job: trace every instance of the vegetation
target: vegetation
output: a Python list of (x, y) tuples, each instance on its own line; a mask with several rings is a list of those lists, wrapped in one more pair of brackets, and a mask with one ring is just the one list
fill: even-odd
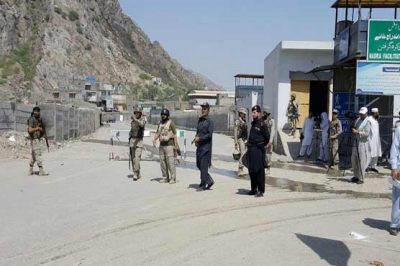
[(32, 51), (32, 46), (30, 41), (18, 49), (13, 50), (10, 55), (0, 58), (0, 64), (1, 78), (4, 79), (14, 74), (19, 74), (21, 68), (24, 75), (25, 80), (32, 81), (35, 75), (36, 71), (36, 65), (38, 61), (35, 57)]
[(139, 76), (140, 79), (145, 80), (149, 80), (153, 77), (152, 76), (146, 73), (141, 73)]
[(76, 11), (72, 10), (70, 11), (69, 12), (68, 16), (70, 20), (70, 21), (74, 21), (79, 20), (79, 15)]

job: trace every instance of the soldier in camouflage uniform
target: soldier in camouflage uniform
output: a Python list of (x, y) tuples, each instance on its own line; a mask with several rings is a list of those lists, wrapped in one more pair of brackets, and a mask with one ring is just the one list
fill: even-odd
[(34, 107), (30, 117), (27, 122), (31, 145), (31, 160), (29, 166), (29, 170), (28, 174), (33, 176), (33, 168), (36, 161), (39, 168), (39, 176), (45, 176), (49, 174), (44, 172), (43, 167), (42, 151), (43, 139), (45, 132), (42, 120), (40, 116), (40, 107)]
[(287, 110), (286, 116), (288, 117), (288, 121), (291, 131), (289, 135), (291, 135), (295, 136), (296, 131), (297, 127), (298, 118), (299, 114), (299, 108), (298, 104), (295, 99), (296, 99), (296, 95), (294, 93), (292, 94), (291, 95), (291, 99), (288, 105)]
[(176, 132), (176, 128), (174, 124), (170, 118), (169, 110), (165, 108), (161, 110), (161, 120), (153, 140), (153, 145), (156, 146), (155, 143), (158, 139), (160, 142), (159, 151), (160, 161), (160, 165), (163, 178), (160, 182), (163, 183), (176, 184), (176, 175), (175, 158), (177, 155), (178, 146), (178, 142)]
[(337, 162), (339, 145), (338, 140), (339, 135), (342, 133), (342, 126), (341, 122), (338, 118), (338, 112), (335, 108), (332, 113), (332, 120), (330, 123), (329, 133), (330, 135), (330, 162), (329, 167), (334, 167), (336, 160)]
[(245, 143), (247, 139), (248, 135), (247, 123), (246, 120), (247, 114), (247, 110), (244, 108), (240, 108), (238, 112), (238, 118), (235, 122), (234, 133), (234, 141), (235, 149), (239, 151), (240, 153), (239, 165), (238, 174), (239, 176), (244, 175), (242, 158), (246, 151), (246, 147)]
[(133, 180), (135, 181), (141, 178), (140, 169), (140, 163), (143, 147), (143, 142), (144, 130), (146, 122), (142, 115), (142, 107), (136, 107), (134, 111), (134, 115), (130, 118), (132, 119), (131, 124), (131, 129), (129, 135), (129, 140), (130, 152), (133, 168), (133, 174), (134, 172)]
[(269, 141), (265, 148), (266, 150), (266, 159), (265, 157), (266, 163), (266, 170), (265, 172), (267, 176), (268, 174), (269, 176), (272, 157), (274, 138), (276, 129), (275, 126), (275, 122), (271, 114), (271, 111), (269, 107), (265, 107), (264, 109), (263, 107), (263, 119), (267, 127), (270, 136)]

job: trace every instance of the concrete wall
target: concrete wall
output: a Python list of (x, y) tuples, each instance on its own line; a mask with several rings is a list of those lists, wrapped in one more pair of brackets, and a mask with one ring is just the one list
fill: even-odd
[[(46, 129), (47, 135), (50, 139), (61, 142), (62, 141), (87, 135), (96, 131), (100, 126), (100, 111), (96, 109), (86, 108), (75, 108), (67, 106), (51, 104), (38, 105), (41, 109), (41, 116)], [(15, 130), (13, 131), (27, 132), (27, 121), (31, 114), (33, 106), (11, 102), (0, 102), (0, 132)]]
[(286, 110), (290, 97), (291, 88), (290, 83), (290, 72), (293, 71), (308, 72), (314, 68), (319, 66), (332, 64), (333, 60), (333, 42), (282, 42), (264, 59), (264, 105), (270, 107), (273, 115), (276, 120), (278, 128), (283, 128), (287, 121)]

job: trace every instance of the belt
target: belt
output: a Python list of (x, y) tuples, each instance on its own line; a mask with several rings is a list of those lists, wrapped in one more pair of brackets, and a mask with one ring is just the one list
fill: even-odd
[(250, 147), (261, 146), (265, 146), (265, 143), (264, 142), (261, 142), (257, 143), (248, 143), (249, 148)]

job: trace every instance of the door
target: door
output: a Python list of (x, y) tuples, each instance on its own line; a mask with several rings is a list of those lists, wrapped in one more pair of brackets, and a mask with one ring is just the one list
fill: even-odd
[(291, 80), (291, 93), (295, 93), (296, 95), (296, 100), (299, 106), (299, 118), (298, 127), (302, 127), (304, 123), (305, 118), (307, 117), (309, 112), (310, 94), (310, 81), (302, 80)]

